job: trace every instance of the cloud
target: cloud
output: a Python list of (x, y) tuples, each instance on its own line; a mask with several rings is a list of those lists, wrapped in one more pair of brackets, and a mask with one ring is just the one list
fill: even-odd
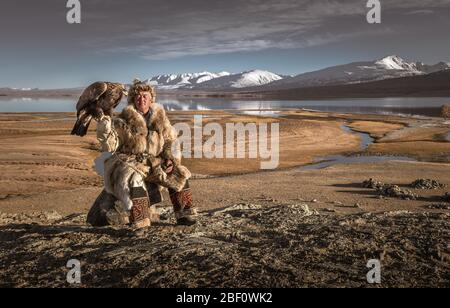
[[(370, 27), (366, 22), (365, 16), (367, 11), (365, 0), (280, 0), (276, 1), (266, 0), (238, 0), (218, 1), (194, 0), (185, 1), (165, 0), (153, 0), (149, 1), (135, 0), (132, 5), (122, 0), (113, 0), (106, 5), (102, 0), (98, 0), (92, 3), (105, 9), (100, 16), (112, 14), (110, 18), (116, 24), (108, 24), (102, 17), (102, 23), (95, 19), (90, 20), (92, 27), (98, 27), (98, 33), (104, 27), (111, 29), (110, 35), (87, 40), (88, 45), (103, 53), (125, 53), (151, 60), (160, 60), (191, 56), (227, 53), (260, 51), (274, 48), (283, 49), (310, 47), (362, 36), (378, 35), (381, 31), (387, 32), (392, 25), (386, 26)], [(387, 0), (382, 1), (383, 9), (400, 16), (424, 14), (431, 14), (435, 8), (450, 8), (450, 0), (414, 0), (408, 1)], [(398, 17), (398, 23), (402, 23), (402, 18)]]
[(170, 14), (163, 17), (151, 15), (149, 21), (137, 22), (143, 27), (135, 29), (130, 28), (130, 32), (125, 35), (96, 41), (95, 43), (107, 47), (102, 51), (132, 53), (147, 59), (157, 60), (193, 55), (199, 55), (225, 53), (257, 51), (273, 48), (287, 49), (305, 45), (312, 45), (314, 41), (319, 42), (317, 38), (318, 34), (311, 32), (319, 29), (323, 23), (323, 18), (328, 16), (356, 14), (356, 12), (363, 13), (364, 7), (347, 4), (340, 4), (336, 1), (308, 2), (307, 6), (302, 6), (301, 2), (288, 0), (272, 1), (251, 0), (247, 2), (239, 1), (239, 5), (232, 1), (225, 7), (208, 5), (204, 7), (186, 8), (173, 8)]
[(409, 11), (404, 14), (406, 15), (426, 15), (433, 14), (436, 12), (433, 10), (416, 10), (412, 11)]

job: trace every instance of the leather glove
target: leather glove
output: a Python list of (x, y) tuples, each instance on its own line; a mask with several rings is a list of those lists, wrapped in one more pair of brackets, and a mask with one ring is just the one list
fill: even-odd
[(97, 136), (100, 137), (106, 136), (110, 134), (112, 130), (112, 121), (111, 117), (107, 116), (104, 116), (98, 121), (97, 126)]

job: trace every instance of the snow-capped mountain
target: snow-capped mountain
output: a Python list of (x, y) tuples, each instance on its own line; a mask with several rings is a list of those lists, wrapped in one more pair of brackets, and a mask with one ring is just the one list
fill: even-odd
[(203, 89), (232, 89), (261, 86), (283, 79), (283, 77), (279, 75), (266, 71), (260, 70), (254, 70), (236, 74), (232, 74), (227, 72), (214, 73), (208, 72), (165, 75), (160, 75), (144, 81), (163, 90), (188, 89), (198, 90)]
[(335, 66), (312, 72), (301, 74), (291, 78), (286, 78), (280, 81), (274, 82), (267, 86), (268, 89), (278, 89), (300, 87), (309, 87), (329, 85), (349, 84), (367, 82), (394, 78), (411, 76), (427, 74), (443, 70), (450, 69), (450, 64), (442, 62), (435, 65), (427, 65), (420, 62), (408, 62), (400, 57), (393, 55), (375, 61), (365, 62), (356, 62), (344, 65)]
[(450, 67), (450, 63), (440, 62), (434, 65), (427, 65), (420, 62), (417, 62), (416, 65), (418, 70), (419, 70), (427, 74), (436, 72), (449, 69)]
[(419, 73), (416, 63), (409, 63), (403, 59), (399, 57), (394, 55), (395, 56), (389, 56), (379, 60), (375, 62), (375, 66), (379, 69), (394, 70), (402, 71), (417, 72)]
[(261, 86), (269, 84), (275, 81), (281, 80), (285, 77), (266, 71), (260, 70), (254, 70), (213, 79), (209, 81), (203, 83), (196, 87), (198, 89), (237, 89), (244, 88)]
[(295, 76), (283, 76), (268, 71), (260, 70), (255, 70), (234, 74), (226, 72), (214, 73), (209, 72), (163, 75), (156, 76), (145, 81), (161, 90), (223, 90), (244, 89), (253, 88), (250, 90), (271, 90), (319, 86), (349, 84), (368, 82), (394, 78), (421, 75), (427, 74), (448, 69), (450, 68), (450, 63), (441, 62), (434, 65), (429, 65), (419, 62), (409, 62), (398, 56), (393, 55), (373, 61), (358, 62), (326, 68), (321, 70), (306, 73)]
[(145, 81), (146, 82), (160, 89), (167, 89), (165, 90), (184, 88), (193, 88), (198, 85), (211, 80), (230, 75), (230, 73), (226, 72), (215, 73), (207, 72), (203, 72), (199, 73), (174, 74), (166, 75), (159, 75)]
[(390, 56), (380, 60), (375, 63), (381, 67), (384, 67), (389, 70), (407, 71), (412, 72), (416, 72), (419, 74), (427, 74), (432, 73), (443, 70), (449, 69), (450, 67), (449, 63), (441, 62), (434, 65), (427, 65), (421, 62), (413, 62), (409, 63), (401, 58), (397, 56)]

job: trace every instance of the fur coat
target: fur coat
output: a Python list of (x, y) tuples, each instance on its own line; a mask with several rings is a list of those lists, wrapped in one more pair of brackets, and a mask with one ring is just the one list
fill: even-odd
[[(127, 106), (118, 117), (114, 119), (111, 129), (105, 136), (98, 136), (103, 148), (115, 154), (105, 162), (105, 172), (104, 177), (106, 190), (130, 207), (130, 187), (143, 186), (147, 183), (154, 183), (178, 191), (182, 190), (191, 174), (187, 168), (181, 165), (181, 152), (177, 144), (177, 132), (172, 126), (162, 106), (154, 103), (151, 107), (150, 115), (147, 121), (132, 105)], [(167, 174), (164, 170), (163, 165), (166, 160), (171, 160), (173, 164), (173, 173)]]

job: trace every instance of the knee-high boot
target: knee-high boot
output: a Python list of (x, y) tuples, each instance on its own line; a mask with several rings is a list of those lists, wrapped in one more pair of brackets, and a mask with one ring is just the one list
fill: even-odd
[(187, 182), (184, 188), (180, 192), (174, 191), (176, 190), (169, 189), (170, 198), (173, 205), (176, 219), (178, 224), (183, 225), (192, 225), (196, 223), (193, 217), (197, 214), (195, 206), (193, 202), (193, 198), (192, 191), (190, 187), (189, 182)]

